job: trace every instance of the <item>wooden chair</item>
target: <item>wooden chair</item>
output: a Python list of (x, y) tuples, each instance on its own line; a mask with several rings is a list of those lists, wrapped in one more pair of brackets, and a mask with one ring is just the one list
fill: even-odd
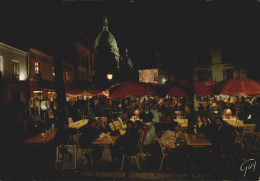
[(73, 136), (75, 141), (77, 145), (78, 152), (76, 153), (78, 153), (78, 157), (76, 158), (80, 158), (79, 156), (85, 152), (87, 152), (89, 154), (91, 163), (93, 168), (94, 166), (92, 155), (92, 153), (90, 153), (94, 150), (90, 148), (81, 148), (79, 142), (80, 136), (82, 135), (78, 134), (76, 134)]
[(245, 136), (252, 135), (253, 131), (254, 132), (256, 125), (257, 124), (244, 124), (243, 135)]
[(138, 147), (141, 146), (142, 148), (142, 140), (141, 137), (137, 143), (136, 148), (136, 153), (132, 155), (124, 154), (123, 155), (121, 167), (121, 172), (123, 170), (124, 162), (125, 157), (127, 157), (131, 159), (135, 159), (135, 161), (137, 165), (138, 170), (140, 171), (139, 161), (137, 156), (138, 152)]
[(159, 138), (157, 139), (161, 149), (162, 157), (160, 166), (159, 171), (161, 171), (162, 165), (165, 157), (169, 155), (166, 153), (165, 152), (161, 143), (161, 142)]
[(133, 159), (134, 158), (136, 162), (139, 172), (140, 170), (139, 161), (137, 156), (137, 152), (135, 155), (130, 155), (132, 156), (124, 154), (123, 155), (121, 168), (121, 172), (123, 170), (124, 162), (125, 157), (127, 157), (131, 159)]
[(68, 124), (73, 123), (73, 120), (70, 116), (68, 119)]
[(252, 146), (251, 142), (250, 144), (250, 139), (252, 140), (254, 137), (253, 133), (255, 129), (256, 125), (257, 124), (244, 124), (244, 126), (242, 132), (239, 133), (242, 138), (244, 141), (248, 151), (249, 153)]
[(143, 132), (137, 144), (137, 146), (140, 152), (139, 153), (143, 154), (143, 146), (142, 142), (144, 134), (144, 132)]

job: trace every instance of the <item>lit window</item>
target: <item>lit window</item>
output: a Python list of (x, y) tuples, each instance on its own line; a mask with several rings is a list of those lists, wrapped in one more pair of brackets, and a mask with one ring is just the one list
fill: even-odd
[(52, 72), (53, 78), (55, 76), (54, 67), (52, 67), (52, 71), (53, 73)]
[(78, 80), (81, 80), (80, 76), (81, 76), (80, 70), (78, 73)]
[(12, 75), (14, 77), (11, 77), (15, 80), (19, 80), (19, 62), (15, 60), (12, 60), (12, 64), (13, 68)]
[(39, 62), (35, 62), (35, 74), (39, 74)]
[(70, 80), (70, 75), (67, 71), (66, 73), (66, 74), (65, 78), (67, 82), (68, 81)]

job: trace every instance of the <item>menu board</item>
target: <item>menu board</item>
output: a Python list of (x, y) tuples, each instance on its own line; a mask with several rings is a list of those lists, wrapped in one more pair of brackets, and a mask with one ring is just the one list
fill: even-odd
[(76, 145), (59, 145), (58, 147), (57, 145), (56, 156), (56, 169), (76, 169), (76, 152), (77, 150)]

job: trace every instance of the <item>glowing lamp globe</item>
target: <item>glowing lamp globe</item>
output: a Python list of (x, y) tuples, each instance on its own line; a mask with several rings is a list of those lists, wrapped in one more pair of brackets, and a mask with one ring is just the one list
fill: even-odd
[(107, 78), (108, 80), (112, 80), (113, 76), (113, 74), (107, 74)]

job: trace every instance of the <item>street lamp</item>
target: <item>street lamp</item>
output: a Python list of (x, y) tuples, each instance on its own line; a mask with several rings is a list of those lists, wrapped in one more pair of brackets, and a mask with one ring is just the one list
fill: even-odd
[(109, 73), (108, 72), (107, 77), (108, 80), (112, 80), (113, 76), (114, 75)]
[(163, 85), (164, 83), (165, 85), (166, 80), (164, 77), (162, 80)]

